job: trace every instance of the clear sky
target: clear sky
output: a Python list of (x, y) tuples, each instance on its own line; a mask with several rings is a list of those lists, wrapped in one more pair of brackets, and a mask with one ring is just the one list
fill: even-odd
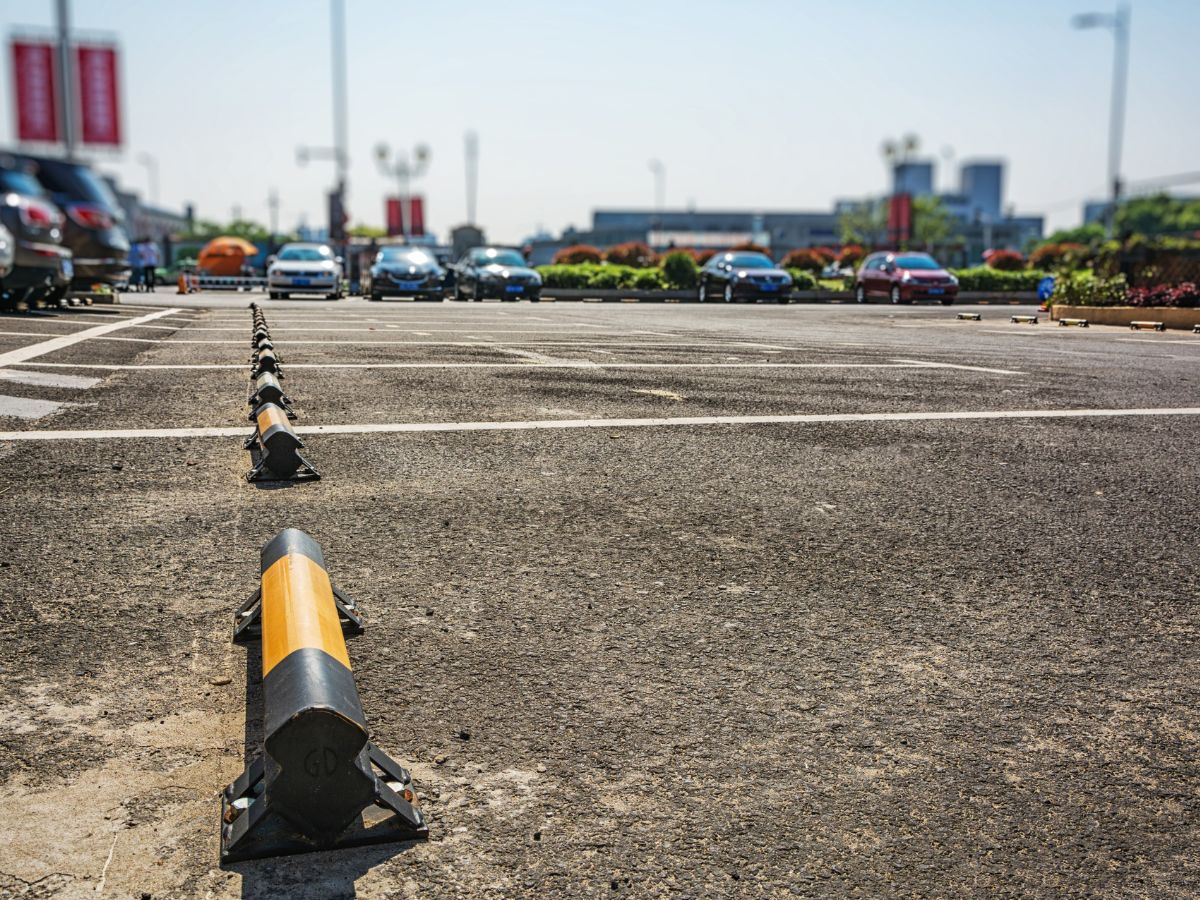
[[(1112, 51), (1110, 32), (1071, 30), (1072, 13), (1112, 9), (1111, 0), (909, 0), (726, 0), (530, 0), (434, 2), (347, 0), (350, 107), (350, 210), (354, 222), (383, 223), (383, 195), (393, 183), (378, 172), (372, 149), (382, 139), (396, 146), (430, 145), (432, 163), (417, 188), (427, 196), (428, 223), (440, 233), (466, 219), (463, 132), (474, 128), (480, 139), (479, 218), (493, 240), (518, 241), (539, 227), (587, 226), (594, 206), (652, 206), (655, 188), (648, 159), (665, 162), (667, 206), (826, 210), (834, 198), (882, 192), (886, 184), (881, 141), (913, 131), (940, 164), (938, 189), (956, 187), (956, 167), (941, 160), (999, 156), (1008, 159), (1007, 202), (1023, 213), (1047, 213), (1051, 227), (1077, 224), (1083, 198), (1103, 196)], [(126, 146), (120, 155), (95, 155), (126, 184), (146, 192), (148, 171), (136, 159), (145, 152), (159, 159), (162, 205), (194, 202), (201, 217), (226, 220), (234, 209), (266, 223), (268, 189), (279, 189), (282, 227), (325, 224), (323, 195), (334, 179), (331, 163), (296, 164), (296, 145), (332, 143), (328, 0), (264, 0), (236, 3), (189, 0), (73, 0), (77, 31), (115, 35), (123, 50)], [(1200, 126), (1195, 68), (1200, 31), (1199, 0), (1134, 0), (1124, 174), (1133, 179), (1200, 170)], [(51, 26), (54, 0), (0, 0), (3, 26)], [(14, 141), (8, 58), (0, 70), (0, 145)]]

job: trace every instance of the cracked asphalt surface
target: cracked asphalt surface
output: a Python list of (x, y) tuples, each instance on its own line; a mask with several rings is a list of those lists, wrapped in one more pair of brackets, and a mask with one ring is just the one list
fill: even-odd
[[(250, 296), (156, 297), (182, 311), (5, 368), (103, 379), (89, 390), (0, 380), (0, 395), (65, 404), (41, 419), (0, 417), (0, 589), (5, 650), (0, 667), (0, 895), (21, 897), (780, 896), (1110, 895), (1194, 896), (1200, 886), (1200, 661), (1197, 656), (1200, 417), (1193, 415), (569, 429), (310, 436), (307, 454), (324, 479), (290, 486), (246, 484), (248, 457), (235, 437), (14, 440), (4, 432), (245, 426)], [(1200, 336), (1008, 324), (1017, 307), (981, 307), (983, 322), (959, 322), (942, 307), (264, 302), (301, 424), (425, 423), (831, 413), (1197, 407)], [(229, 643), (232, 610), (256, 587), (259, 546), (289, 525), (320, 541), (334, 581), (359, 602), (368, 626), (348, 647), (374, 742), (413, 771), (431, 841), (218, 866), (218, 794), (260, 747), (257, 651)], [(128, 305), (0, 318), (0, 353), (153, 310)]]

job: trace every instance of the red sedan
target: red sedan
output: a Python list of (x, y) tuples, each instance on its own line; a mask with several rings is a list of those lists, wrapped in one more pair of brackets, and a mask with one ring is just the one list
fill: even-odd
[(929, 254), (912, 252), (882, 252), (868, 255), (856, 275), (855, 296), (857, 303), (865, 303), (874, 297), (888, 298), (893, 304), (910, 303), (920, 300), (937, 301), (950, 306), (958, 296), (958, 282), (956, 277), (942, 267)]

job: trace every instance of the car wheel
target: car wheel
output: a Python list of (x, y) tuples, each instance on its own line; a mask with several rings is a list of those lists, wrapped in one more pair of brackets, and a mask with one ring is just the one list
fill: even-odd
[(290, 299), (290, 293), (286, 292), (278, 292), (278, 299), (285, 300)]
[(269, 291), (268, 294), (269, 299), (273, 300), (277, 300), (280, 296), (279, 292), (275, 291)]
[(899, 286), (892, 286), (890, 293), (890, 300), (893, 305), (899, 305), (901, 302), (901, 296)]
[(529, 295), (529, 299), (531, 303), (536, 303), (540, 302), (540, 291), (534, 292)]
[(698, 302), (703, 303), (707, 302), (707, 286), (705, 282), (701, 281), (698, 293)]
[(378, 292), (373, 290), (368, 297), (372, 301), (382, 301), (382, 294)]
[(954, 302), (954, 298), (947, 297), (942, 299), (940, 301), (943, 306), (951, 306)]
[(725, 303), (732, 303), (734, 298), (732, 284), (731, 282), (726, 282), (723, 293), (723, 298)]
[(855, 293), (855, 299), (858, 304), (865, 304), (868, 302), (864, 286), (860, 284), (856, 286)]

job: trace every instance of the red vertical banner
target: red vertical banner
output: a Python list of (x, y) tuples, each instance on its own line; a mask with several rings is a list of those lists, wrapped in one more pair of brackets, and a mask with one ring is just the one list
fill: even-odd
[(912, 229), (912, 196), (907, 193), (901, 193), (890, 196), (888, 211), (888, 231), (889, 241), (893, 247), (899, 247), (911, 239)]
[(80, 135), (82, 143), (116, 147), (121, 145), (121, 131), (116, 48), (112, 46), (80, 45), (75, 48), (75, 61), (78, 84)]
[(55, 45), (48, 42), (21, 40), (12, 40), (11, 48), (17, 140), (23, 142), (57, 142), (60, 138), (56, 74)]
[(385, 207), (387, 230), (388, 236), (404, 235), (404, 214), (408, 212), (410, 223), (409, 236), (421, 236), (425, 235), (423, 197), (419, 195), (411, 195), (406, 198), (387, 197)]

